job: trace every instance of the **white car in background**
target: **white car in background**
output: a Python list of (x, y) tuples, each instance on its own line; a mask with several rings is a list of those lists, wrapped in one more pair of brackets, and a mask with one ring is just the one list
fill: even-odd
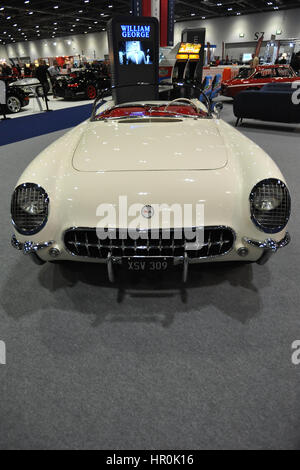
[[(17, 86), (21, 88), (26, 93), (33, 95), (35, 90), (39, 97), (43, 97), (44, 94), (42, 85), (41, 84), (37, 78), (25, 78), (13, 82), (9, 85), (12, 86)], [(50, 88), (49, 94), (50, 93), (52, 93), (52, 87), (51, 82), (49, 79), (48, 81)]]
[[(169, 101), (157, 101), (133, 102), (117, 105), (112, 101), (103, 102), (99, 96), (96, 101), (91, 119), (81, 124), (59, 139), (35, 158), (21, 176), (12, 195), (11, 214), (14, 231), (12, 245), (40, 263), (52, 261), (76, 261), (106, 264), (111, 282), (120, 265), (124, 265), (130, 270), (166, 270), (172, 265), (182, 266), (183, 278), (186, 282), (189, 265), (196, 263), (237, 261), (265, 263), (274, 252), (290, 243), (287, 227), (291, 208), (290, 194), (284, 178), (277, 166), (264, 151), (234, 128), (220, 119), (217, 112), (211, 111), (197, 99), (180, 98)], [(182, 222), (165, 222), (168, 218), (156, 219), (154, 236), (149, 228), (149, 220), (153, 218), (156, 207), (160, 207), (163, 215), (168, 215), (174, 203), (183, 208), (188, 205), (195, 207), (201, 203), (204, 208), (204, 221), (202, 227), (197, 227), (197, 214), (191, 211)], [(126, 197), (128, 207), (138, 207), (139, 225), (136, 230), (124, 217), (120, 218), (120, 197)], [(202, 242), (198, 244), (198, 236), (186, 238), (185, 229), (192, 230), (197, 228), (202, 233)], [(99, 228), (107, 234), (107, 238), (99, 238)], [(100, 204), (106, 204), (107, 214), (101, 219), (105, 212)], [(136, 234), (144, 236), (135, 239)]]

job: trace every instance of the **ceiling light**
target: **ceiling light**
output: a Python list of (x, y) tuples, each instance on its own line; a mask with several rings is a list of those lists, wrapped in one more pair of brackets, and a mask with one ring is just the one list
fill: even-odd
[(75, 31), (73, 30), (75, 29), (70, 29), (71, 32)]
[(26, 4), (31, 3), (29, 2), (31, 1), (27, 0), (23, 2)]
[(195, 16), (195, 13), (191, 13), (191, 16)]
[(18, 26), (16, 25), (18, 24), (13, 24), (14, 27)]
[(80, 19), (76, 19), (76, 21), (80, 21)]
[(98, 21), (94, 21), (94, 24), (98, 24)]
[(11, 16), (9, 16), (6, 18), (7, 20), (11, 19)]
[(108, 8), (113, 8), (113, 5), (108, 5)]
[(2, 7), (1, 6), (0, 11), (3, 11), (4, 9), (4, 7)]
[(33, 13), (33, 11), (31, 11), (30, 10), (29, 15), (32, 15)]
[(84, 11), (82, 10), (77, 11), (80, 13), (81, 13)]
[(57, 9), (60, 7), (57, 5), (52, 8)]
[(232, 11), (234, 9), (230, 7), (231, 8), (226, 9), (229, 11)]

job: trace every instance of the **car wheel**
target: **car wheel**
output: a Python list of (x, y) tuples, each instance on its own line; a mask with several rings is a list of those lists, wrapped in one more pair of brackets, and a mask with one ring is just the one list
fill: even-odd
[(38, 86), (36, 89), (36, 92), (39, 97), (43, 97), (44, 95), (43, 87), (42, 86)]
[(87, 86), (86, 93), (88, 99), (93, 100), (95, 99), (97, 95), (97, 91), (95, 86), (91, 84)]
[(21, 108), (21, 103), (18, 97), (14, 96), (9, 96), (7, 99), (7, 107), (8, 111), (12, 113), (16, 113), (20, 112)]

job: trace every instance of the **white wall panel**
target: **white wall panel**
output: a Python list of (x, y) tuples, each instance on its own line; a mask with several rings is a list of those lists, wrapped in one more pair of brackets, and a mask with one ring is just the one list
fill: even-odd
[(108, 54), (107, 36), (105, 31), (100, 33), (96, 33), (86, 34), (48, 40), (32, 41), (16, 43), (8, 45), (6, 50), (9, 57), (17, 57), (30, 56), (32, 61), (38, 58), (45, 57), (52, 57), (66, 55), (76, 55), (78, 54), (100, 59), (104, 59), (104, 54)]
[[(174, 43), (181, 42), (181, 30), (188, 28), (206, 27), (206, 40), (217, 45), (216, 55), (221, 55), (222, 51), (222, 41), (232, 43), (253, 41), (255, 32), (265, 32), (265, 40), (271, 39), (271, 35), (276, 33), (277, 30), (282, 30), (282, 34), (277, 39), (300, 38), (300, 8), (289, 10), (238, 16), (204, 20), (195, 20), (184, 22), (179, 22), (175, 24), (175, 34)], [(240, 38), (240, 33), (244, 33), (244, 37)]]

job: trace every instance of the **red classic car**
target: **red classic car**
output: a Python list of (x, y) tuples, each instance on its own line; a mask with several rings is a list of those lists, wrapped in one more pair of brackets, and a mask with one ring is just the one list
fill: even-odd
[(240, 69), (239, 74), (233, 79), (223, 82), (221, 92), (222, 95), (233, 98), (240, 92), (249, 89), (259, 89), (269, 83), (278, 83), (298, 81), (300, 80), (292, 68), (288, 65), (267, 65), (263, 66), (259, 66), (254, 69), (244, 67)]

